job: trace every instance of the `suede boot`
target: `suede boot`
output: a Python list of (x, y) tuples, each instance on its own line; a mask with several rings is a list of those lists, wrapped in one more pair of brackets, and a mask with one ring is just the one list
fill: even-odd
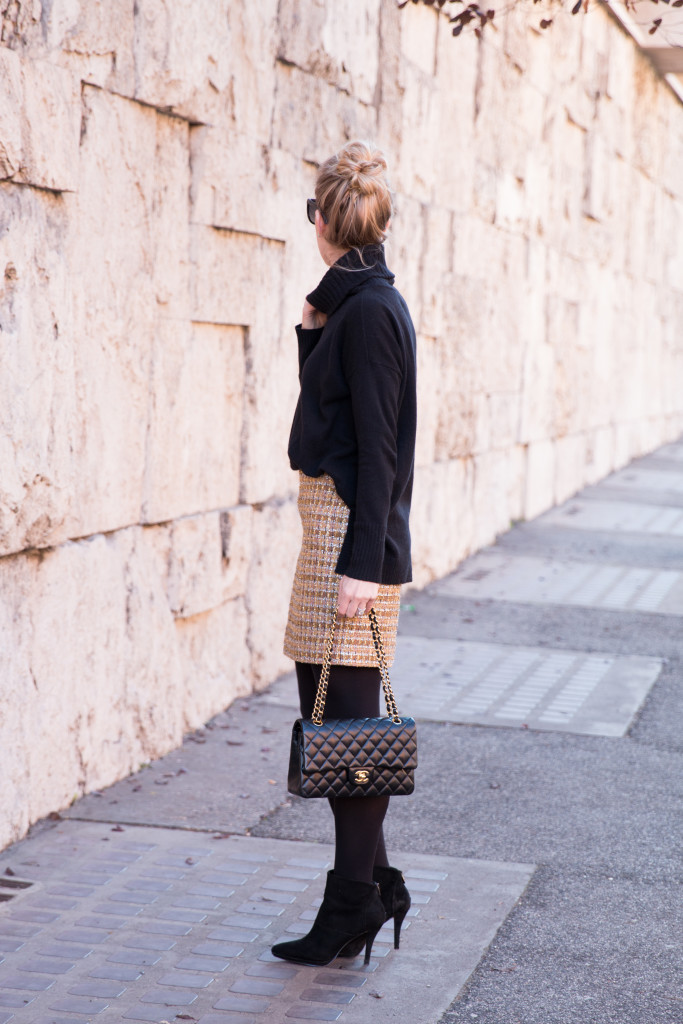
[[(375, 866), (373, 870), (373, 880), (379, 884), (381, 897), (387, 920), (394, 918), (394, 949), (399, 948), (401, 926), (411, 905), (411, 899), (400, 870), (392, 867), (383, 867)], [(343, 957), (354, 957), (358, 955), (363, 947), (362, 941), (355, 940), (349, 943), (339, 955)]]
[(372, 945), (375, 937), (385, 920), (385, 912), (377, 882), (367, 883), (344, 878), (329, 870), (323, 901), (310, 932), (300, 939), (279, 943), (272, 947), (273, 955), (292, 962), (317, 966), (327, 965), (338, 956), (349, 942), (359, 943), (358, 952), (365, 946), (365, 964), (369, 962)]

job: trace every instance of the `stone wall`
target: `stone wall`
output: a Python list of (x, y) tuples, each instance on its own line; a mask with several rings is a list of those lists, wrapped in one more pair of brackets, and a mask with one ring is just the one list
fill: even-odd
[(472, 35), (452, 40), (444, 14), (411, 5), (400, 13), (392, 0), (231, 2), (223, 0), (0, 0), (0, 764), (0, 846), (22, 835), (32, 821), (158, 757), (238, 695), (266, 685), (290, 666), (280, 649), (300, 529), (286, 443), (297, 391), (295, 332), (303, 297), (324, 272), (302, 202), (312, 193), (316, 164), (348, 137), (374, 137), (389, 154), (398, 207), (387, 258), (412, 309), (419, 337), (420, 413), (413, 523), (416, 584), (444, 574), (519, 517), (532, 516), (683, 430), (683, 109), (621, 29), (599, 8), (540, 33), (526, 4), (478, 42)]

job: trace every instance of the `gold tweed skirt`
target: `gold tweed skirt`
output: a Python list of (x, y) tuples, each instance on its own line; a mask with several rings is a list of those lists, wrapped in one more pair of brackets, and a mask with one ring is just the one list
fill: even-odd
[[(325, 643), (336, 611), (341, 575), (334, 571), (346, 532), (350, 510), (337, 493), (332, 477), (327, 474), (314, 478), (299, 471), (298, 507), (303, 529), (303, 538), (294, 576), (283, 648), (284, 654), (296, 661), (319, 664), (323, 661)], [(331, 663), (361, 667), (376, 667), (378, 663), (368, 615), (353, 617), (339, 616), (335, 630)], [(382, 585), (373, 605), (377, 615), (388, 666), (394, 663), (401, 585)]]

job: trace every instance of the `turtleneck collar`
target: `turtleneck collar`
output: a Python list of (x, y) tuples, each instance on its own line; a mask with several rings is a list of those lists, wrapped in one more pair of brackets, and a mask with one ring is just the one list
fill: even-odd
[(361, 247), (360, 253), (355, 249), (350, 249), (328, 269), (317, 287), (306, 297), (309, 303), (322, 313), (330, 316), (352, 292), (356, 291), (370, 279), (376, 277), (384, 278), (392, 285), (394, 281), (394, 276), (385, 263), (384, 244), (372, 244)]

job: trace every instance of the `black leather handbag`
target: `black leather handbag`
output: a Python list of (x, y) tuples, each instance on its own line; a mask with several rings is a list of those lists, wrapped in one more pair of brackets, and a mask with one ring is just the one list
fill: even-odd
[(377, 718), (323, 719), (331, 660), (333, 637), (337, 619), (336, 612), (327, 641), (320, 678), (311, 719), (298, 718), (293, 725), (288, 778), (288, 792), (307, 798), (335, 796), (354, 797), (411, 794), (414, 789), (414, 771), (417, 766), (417, 741), (415, 720), (399, 716), (389, 678), (383, 646), (375, 611), (372, 607), (368, 612), (382, 680), (387, 716)]

